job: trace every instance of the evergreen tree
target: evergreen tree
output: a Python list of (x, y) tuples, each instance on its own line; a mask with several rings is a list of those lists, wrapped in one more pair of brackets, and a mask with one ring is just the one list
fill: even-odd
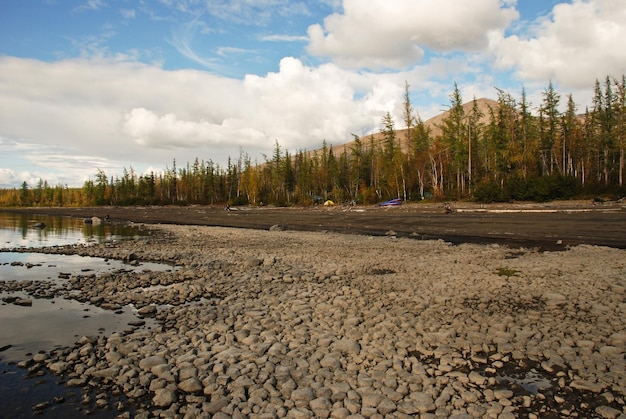
[(543, 174), (552, 175), (558, 170), (558, 160), (556, 156), (560, 153), (555, 151), (560, 149), (560, 137), (559, 133), (560, 119), (560, 113), (558, 109), (560, 100), (560, 96), (555, 90), (551, 80), (548, 87), (543, 93), (543, 101), (540, 110), (541, 142), (541, 147)]

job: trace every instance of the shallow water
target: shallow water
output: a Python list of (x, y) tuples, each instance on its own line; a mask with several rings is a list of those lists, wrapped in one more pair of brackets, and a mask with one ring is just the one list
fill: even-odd
[[(68, 389), (53, 376), (48, 373), (34, 377), (28, 375), (26, 370), (18, 369), (14, 363), (31, 358), (33, 353), (50, 351), (58, 348), (70, 347), (82, 336), (107, 336), (114, 332), (123, 332), (137, 328), (150, 328), (157, 325), (153, 319), (139, 319), (135, 307), (127, 306), (115, 311), (105, 310), (93, 305), (59, 297), (47, 299), (34, 297), (22, 292), (0, 291), (0, 403), (0, 417), (32, 417), (34, 404), (47, 402), (51, 404), (36, 415), (44, 417), (72, 417), (84, 415), (85, 407), (80, 402), (80, 389)], [(160, 271), (174, 269), (169, 265), (153, 263), (142, 263), (137, 266), (131, 266), (120, 261), (74, 255), (62, 255), (31, 252), (24, 252), (25, 248), (33, 248), (104, 242), (108, 240), (124, 240), (145, 234), (135, 226), (107, 224), (85, 224), (84, 220), (67, 217), (36, 216), (0, 212), (0, 281), (44, 281), (56, 288), (65, 288), (68, 276), (98, 274), (120, 271)], [(115, 417), (115, 412), (98, 409), (90, 417)], [(16, 297), (32, 300), (32, 306), (20, 306), (10, 302)], [(53, 398), (64, 395), (64, 403), (54, 403)], [(44, 229), (36, 227), (37, 223), (45, 223)], [(144, 326), (136, 326), (143, 321)]]
[(130, 265), (118, 260), (107, 260), (100, 258), (75, 255), (49, 254), (31, 252), (27, 253), (9, 252), (0, 252), (0, 280), (45, 280), (64, 284), (64, 279), (59, 278), (59, 274), (83, 275), (92, 274), (101, 274), (106, 272), (125, 271), (160, 271), (172, 269), (169, 265), (157, 263), (142, 262), (138, 265)]
[[(139, 229), (133, 225), (105, 223), (87, 224), (83, 219), (70, 217), (49, 216), (32, 214), (19, 214), (0, 211), (0, 248), (7, 248), (12, 249), (30, 247), (42, 247), (99, 242), (114, 239), (122, 239), (139, 236), (145, 234)], [(45, 224), (43, 228), (37, 225), (41, 223)]]

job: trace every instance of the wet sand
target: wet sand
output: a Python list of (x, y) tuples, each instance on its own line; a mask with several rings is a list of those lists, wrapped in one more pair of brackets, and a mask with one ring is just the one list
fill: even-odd
[(291, 230), (306, 231), (326, 231), (370, 235), (384, 235), (393, 234), (399, 237), (410, 237), (420, 239), (441, 239), (455, 244), (466, 243), (488, 244), (494, 243), (515, 247), (538, 248), (544, 250), (562, 250), (571, 245), (588, 244), (626, 249), (626, 203), (609, 202), (602, 204), (595, 204), (589, 201), (561, 201), (541, 204), (534, 203), (494, 204), (452, 203), (454, 212), (449, 214), (444, 211), (442, 204), (410, 204), (388, 208), (372, 206), (294, 207), (235, 207), (229, 212), (221, 206), (180, 206), (65, 208), (39, 208), (11, 209), (11, 211), (73, 216), (86, 218), (95, 216), (103, 219), (107, 215), (115, 222), (129, 222), (156, 224), (197, 225), (261, 229), (266, 230), (275, 225), (281, 225)]

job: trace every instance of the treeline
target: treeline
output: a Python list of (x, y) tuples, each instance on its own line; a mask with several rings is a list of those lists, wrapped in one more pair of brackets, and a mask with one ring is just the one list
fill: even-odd
[(562, 99), (551, 83), (543, 92), (542, 101), (534, 112), (523, 89), (519, 100), (499, 88), (497, 101), (486, 108), (475, 99), (466, 107), (456, 84), (450, 97), (450, 106), (441, 123), (434, 127), (427, 125), (413, 108), (406, 83), (403, 104), (403, 128), (399, 133), (389, 112), (382, 117), (380, 135), (363, 138), (353, 135), (353, 141), (338, 149), (325, 143), (320, 150), (313, 152), (302, 150), (292, 154), (282, 148), (277, 140), (272, 156), (264, 156), (264, 162), (253, 161), (244, 153), (224, 166), (198, 159), (180, 168), (175, 163), (159, 173), (137, 175), (132, 168), (124, 170), (121, 176), (109, 177), (101, 170), (81, 188), (51, 187), (43, 180), (32, 188), (24, 182), (21, 189), (0, 190), (0, 205), (10, 206), (169, 205), (204, 204), (307, 205), (319, 200), (331, 199), (337, 202), (373, 203), (392, 198), (414, 201), (425, 199), (473, 199), (482, 201), (527, 200), (541, 201), (597, 194), (624, 196), (624, 152), (626, 145), (626, 77), (619, 79), (609, 77), (595, 83), (592, 106), (580, 113), (571, 94)]

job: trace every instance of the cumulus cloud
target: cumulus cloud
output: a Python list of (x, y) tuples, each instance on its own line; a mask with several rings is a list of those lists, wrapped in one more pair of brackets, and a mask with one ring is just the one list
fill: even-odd
[(123, 130), (139, 144), (152, 147), (169, 149), (182, 148), (193, 148), (201, 146), (223, 146), (225, 142), (238, 138), (240, 145), (251, 144), (264, 139), (263, 133), (247, 127), (242, 122), (231, 119), (225, 119), (221, 125), (201, 120), (197, 121), (181, 120), (174, 113), (170, 113), (160, 116), (151, 111), (144, 108), (133, 108), (124, 118)]
[[(350, 133), (365, 134), (378, 129), (381, 116), (386, 112), (395, 109), (401, 100), (404, 75), (392, 74), (353, 73), (330, 63), (317, 67), (307, 66), (299, 59), (288, 57), (281, 60), (278, 71), (261, 76), (249, 75), (241, 80), (226, 78), (195, 70), (170, 71), (136, 62), (96, 59), (73, 59), (50, 63), (13, 57), (0, 57), (0, 135), (19, 144), (30, 144), (18, 151), (33, 164), (51, 171), (76, 168), (74, 184), (83, 184), (84, 169), (92, 175), (98, 168), (109, 169), (133, 166), (139, 172), (150, 166), (162, 167), (174, 159), (183, 162), (199, 158), (224, 163), (229, 156), (236, 157), (242, 149), (254, 159), (263, 154), (270, 154), (276, 141), (289, 150), (318, 148), (323, 140), (336, 145), (351, 139)], [(19, 152), (10, 147), (8, 153)]]
[[(50, 186), (63, 185), (80, 186), (100, 168), (108, 172), (121, 170), (122, 163), (109, 159), (103, 156), (81, 155), (78, 151), (81, 147), (73, 147), (66, 144), (47, 144), (18, 141), (0, 137), (0, 187), (15, 187), (26, 181), (29, 186), (33, 186), (41, 180), (46, 180)], [(1, 167), (8, 164), (11, 168)]]
[(11, 188), (25, 181), (30, 175), (26, 172), (19, 173), (11, 169), (5, 168), (0, 168), (0, 188)]
[(518, 15), (516, 10), (500, 0), (477, 0), (461, 2), (454, 0), (371, 0), (366, 2), (358, 0), (344, 0), (343, 14), (335, 13), (326, 18), (323, 25), (317, 24), (310, 26), (308, 30), (310, 41), (308, 51), (313, 55), (330, 57), (336, 63), (350, 67), (387, 68), (403, 68), (419, 62), (424, 56), (426, 48), (437, 52), (470, 51), (485, 48), (488, 44), (488, 34), (493, 31), (503, 31)]
[[(620, 0), (576, 0), (556, 6), (550, 15), (532, 25), (511, 27), (511, 23), (518, 17), (513, 0), (477, 0), (462, 2), (454, 0), (345, 0), (341, 9), (336, 0), (327, 0), (337, 10), (320, 25), (309, 26), (309, 52), (332, 59), (320, 65), (311, 63), (311, 57), (283, 57), (276, 71), (236, 79), (195, 70), (170, 70), (139, 62), (128, 56), (107, 57), (101, 55), (50, 62), (0, 55), (0, 140), (0, 168), (7, 159), (18, 156), (26, 162), (18, 169), (2, 171), (2, 179), (34, 179), (40, 173), (46, 180), (78, 185), (100, 168), (115, 175), (131, 165), (139, 174), (151, 167), (162, 167), (172, 161), (185, 162), (198, 158), (222, 163), (244, 151), (254, 159), (273, 150), (276, 141), (290, 151), (319, 148), (323, 140), (336, 145), (351, 139), (351, 134), (364, 135), (380, 129), (381, 116), (390, 111), (401, 128), (402, 100), (405, 79), (411, 85), (417, 108), (424, 120), (446, 109), (453, 80), (458, 82), (466, 102), (474, 97), (493, 96), (493, 85), (501, 87), (487, 57), (496, 61), (501, 71), (515, 71), (524, 83), (537, 79), (544, 88), (550, 78), (558, 82), (592, 88), (593, 79), (609, 74), (621, 75), (626, 65), (619, 41), (625, 38), (626, 17)], [(190, 58), (203, 61), (191, 48), (194, 32), (204, 28), (195, 21), (172, 36), (171, 42)], [(281, 0), (256, 0), (248, 4), (259, 6), (265, 1), (286, 9), (289, 3)], [(403, 70), (374, 72), (362, 68), (399, 68)], [(199, 6), (196, 2), (171, 2), (173, 6)], [(208, 68), (216, 69), (220, 62), (205, 62)], [(54, 173), (69, 172), (66, 178), (55, 178)], [(292, 38), (275, 37), (264, 40), (298, 40)], [(28, 164), (38, 168), (21, 171)], [(509, 34), (524, 27), (525, 33)], [(217, 0), (216, 5), (231, 6)]]
[(622, 0), (575, 0), (570, 3), (561, 3), (556, 5), (549, 16), (530, 28), (526, 34), (513, 35), (506, 37), (494, 36), (492, 40), (492, 51), (500, 68), (513, 69), (520, 79), (540, 82), (545, 84), (550, 79), (562, 86), (573, 88), (587, 88), (594, 79), (601, 79), (608, 75), (621, 76), (626, 68), (626, 56), (623, 52), (622, 40), (626, 38), (626, 9)]

